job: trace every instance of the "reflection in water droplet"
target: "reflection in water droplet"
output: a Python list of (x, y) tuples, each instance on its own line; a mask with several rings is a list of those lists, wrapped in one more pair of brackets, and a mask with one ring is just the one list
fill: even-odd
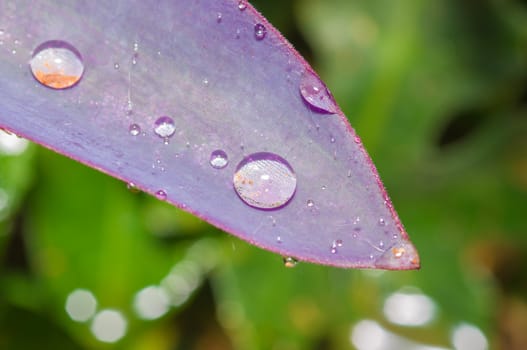
[(253, 207), (263, 209), (274, 209), (283, 206), (290, 201), (295, 192), (297, 180), (294, 171), (287, 161), (276, 154), (265, 152), (250, 154), (242, 160), (238, 166), (233, 178), (233, 184), (237, 194), (245, 203)]
[(386, 224), (385, 219), (381, 217), (380, 219), (379, 217), (379, 225), (381, 226), (385, 226)]
[(141, 127), (137, 124), (134, 123), (129, 126), (129, 132), (132, 136), (136, 136), (140, 134), (141, 130)]
[(65, 89), (73, 86), (79, 82), (84, 72), (84, 66), (82, 57), (78, 50), (70, 44), (64, 41), (56, 40), (52, 40), (43, 43), (36, 48), (32, 58), (29, 63), (31, 71), (35, 79), (45, 86), (55, 89)]
[(238, 3), (238, 8), (240, 11), (244, 11), (247, 7), (246, 0), (240, 0)]
[(267, 31), (267, 30), (263, 24), (262, 24), (259, 23), (254, 26), (254, 30), (255, 38), (258, 40), (262, 40), (266, 37)]
[(314, 201), (310, 199), (307, 201), (307, 206), (309, 207), (313, 207), (314, 205)]
[(284, 257), (283, 260), (284, 266), (288, 268), (292, 268), (296, 266), (298, 262), (299, 261), (292, 257)]
[(160, 200), (166, 200), (167, 196), (166, 192), (163, 190), (158, 190), (155, 194), (156, 198)]
[(175, 127), (173, 119), (167, 116), (162, 116), (155, 121), (154, 128), (154, 132), (160, 137), (166, 140), (173, 135), (175, 131)]
[(302, 77), (300, 84), (300, 91), (301, 95), (305, 101), (314, 111), (335, 114), (337, 109), (333, 99), (326, 87), (315, 74), (310, 71), (306, 71)]
[(216, 150), (211, 153), (210, 160), (210, 164), (213, 168), (217, 169), (221, 169), (226, 167), (228, 163), (228, 157), (226, 153), (222, 150)]

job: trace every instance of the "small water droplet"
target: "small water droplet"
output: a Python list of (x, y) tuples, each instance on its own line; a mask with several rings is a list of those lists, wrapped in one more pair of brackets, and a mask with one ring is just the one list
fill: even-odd
[(175, 125), (173, 119), (167, 116), (162, 116), (155, 121), (154, 126), (154, 130), (155, 134), (164, 139), (166, 144), (167, 141), (168, 143), (168, 138), (169, 138), (174, 134), (175, 130)]
[(353, 224), (356, 225), (360, 223), (360, 221), (361, 221), (359, 216), (358, 216), (354, 219)]
[(381, 217), (380, 219), (379, 217), (379, 225), (381, 226), (385, 226), (386, 224), (385, 219)]
[(11, 53), (14, 55), (18, 52), (17, 51), (16, 49), (12, 49)]
[(337, 247), (342, 247), (343, 243), (342, 240), (338, 239), (340, 240), (334, 240), (331, 245), (330, 251), (332, 254), (336, 254), (338, 251)]
[(256, 39), (258, 40), (262, 40), (266, 37), (267, 31), (267, 30), (263, 24), (259, 23), (257, 23), (254, 27), (254, 34)]
[(156, 198), (160, 200), (166, 200), (167, 196), (166, 192), (163, 190), (158, 190), (155, 194)]
[(392, 253), (395, 258), (401, 258), (405, 253), (405, 248), (401, 247), (396, 247), (392, 248)]
[(348, 169), (347, 176), (347, 177), (351, 177), (352, 173), (351, 168), (349, 171)]
[(141, 127), (137, 124), (134, 123), (129, 126), (129, 132), (132, 136), (136, 136), (140, 134), (141, 130)]
[(240, 29), (236, 29), (236, 31), (235, 38), (238, 39), (239, 39), (241, 35), (241, 31)]
[(226, 153), (222, 150), (216, 150), (211, 153), (210, 157), (210, 161), (209, 161), (211, 166), (216, 169), (222, 169), (226, 167), (228, 163), (228, 157)]
[(301, 80), (299, 89), (302, 97), (305, 101), (314, 111), (335, 114), (337, 109), (333, 98), (321, 80), (311, 71), (306, 71), (303, 75)]
[(134, 193), (138, 193), (139, 191), (140, 190), (136, 187), (135, 183), (131, 182), (128, 182), (127, 184), (127, 188), (130, 192)]
[(119, 63), (115, 63), (114, 65), (114, 69), (119, 70), (120, 66)]
[(339, 239), (335, 241), (337, 247), (342, 247), (343, 243), (343, 241)]
[(384, 247), (385, 243), (382, 241), (379, 242), (379, 247), (382, 248)]
[(73, 86), (78, 83), (82, 76), (84, 71), (84, 66), (81, 54), (79, 53), (77, 49), (67, 42), (58, 40), (52, 40), (40, 44), (35, 50), (32, 58), (29, 63), (31, 71), (35, 79), (45, 86), (55, 89), (65, 89)]
[(309, 207), (313, 207), (314, 205), (314, 201), (310, 199), (308, 200), (307, 201), (307, 206)]
[(4, 35), (5, 31), (4, 29), (0, 29), (0, 36)]
[(221, 23), (222, 21), (222, 13), (217, 13), (216, 18), (217, 23)]
[(330, 140), (331, 143), (335, 143), (336, 139), (332, 136), (331, 135)]
[(238, 8), (240, 11), (244, 11), (247, 7), (246, 0), (240, 0), (238, 3)]
[(205, 77), (202, 81), (203, 85), (208, 86), (209, 84), (209, 80), (206, 78)]
[(336, 254), (338, 252), (336, 247), (334, 246), (332, 246), (330, 250), (330, 251), (332, 254)]
[(136, 53), (139, 49), (139, 45), (138, 42), (135, 42), (133, 45), (133, 49)]
[(392, 238), (393, 236), (393, 239), (398, 239), (399, 235), (398, 237), (398, 234), (393, 234)]
[(279, 244), (283, 243), (282, 242), (281, 236), (277, 236), (276, 238), (276, 242)]
[(14, 42), (15, 45), (19, 45), (20, 43), (21, 42), (17, 39), (15, 39)]
[(374, 259), (374, 255), (372, 254), (369, 255), (370, 260), (373, 260)]
[(324, 185), (320, 188), (323, 190), (326, 190), (327, 187)]
[(258, 152), (250, 155), (244, 158), (239, 164), (233, 178), (233, 184), (237, 194), (245, 203), (253, 207), (263, 209), (273, 209), (281, 207), (288, 203), (295, 193), (297, 180), (295, 172), (287, 161), (278, 155), (266, 152)]
[(132, 57), (132, 65), (136, 65), (137, 63), (138, 54), (136, 52)]
[(298, 262), (298, 260), (292, 257), (284, 257), (283, 260), (284, 266), (288, 268), (292, 268), (296, 266)]

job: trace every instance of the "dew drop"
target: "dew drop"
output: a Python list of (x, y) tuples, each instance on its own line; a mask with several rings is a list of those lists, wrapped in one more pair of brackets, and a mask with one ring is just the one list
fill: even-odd
[(339, 239), (335, 241), (337, 247), (342, 247), (343, 243), (343, 241)]
[(336, 139), (332, 136), (331, 135), (330, 140), (331, 143), (335, 143)]
[(263, 24), (259, 23), (254, 26), (254, 34), (256, 39), (258, 40), (262, 40), (266, 37), (267, 31), (267, 30)]
[(386, 224), (386, 223), (384, 218), (379, 218), (379, 225), (381, 226), (385, 226)]
[(235, 191), (244, 202), (250, 206), (261, 209), (273, 209), (281, 207), (288, 203), (295, 193), (297, 180), (296, 175), (294, 171), (287, 161), (278, 155), (267, 152), (258, 152), (250, 155), (244, 158), (239, 164), (233, 177), (233, 183)]
[(283, 243), (282, 242), (281, 236), (277, 236), (276, 238), (276, 242), (279, 244)]
[(350, 170), (352, 169), (348, 170), (347, 175), (348, 178), (352, 176), (352, 171)]
[(379, 247), (382, 249), (384, 247), (385, 243), (382, 241), (379, 242)]
[(298, 262), (298, 260), (292, 257), (284, 257), (283, 260), (284, 266), (288, 268), (292, 268), (296, 266)]
[(328, 113), (335, 114), (337, 109), (333, 98), (321, 80), (311, 71), (306, 71), (303, 75), (300, 84), (300, 92), (302, 97), (309, 106), (315, 111), (323, 113)]
[(64, 89), (72, 87), (79, 82), (84, 72), (84, 66), (81, 55), (77, 49), (67, 42), (58, 40), (47, 41), (39, 45), (35, 50), (32, 58), (29, 63), (31, 71), (35, 79), (43, 85), (50, 88), (57, 89)]
[(217, 23), (221, 23), (222, 21), (222, 13), (217, 13), (216, 18)]
[(222, 169), (226, 167), (228, 163), (228, 157), (226, 153), (222, 150), (216, 150), (211, 153), (210, 157), (210, 161), (209, 161), (211, 166), (216, 169)]
[(132, 136), (136, 136), (140, 134), (141, 130), (141, 127), (137, 124), (134, 123), (129, 126), (129, 132)]
[(165, 142), (173, 135), (175, 131), (175, 127), (173, 119), (167, 116), (162, 116), (155, 121), (154, 126), (154, 132), (160, 137), (166, 140), (165, 141)]
[(324, 185), (320, 188), (323, 190), (326, 190), (327, 187)]
[(167, 196), (166, 192), (163, 190), (158, 190), (155, 194), (156, 198), (160, 200), (166, 200)]
[(307, 201), (307, 206), (309, 207), (313, 207), (314, 205), (314, 201), (310, 199), (308, 200)]
[(139, 190), (136, 185), (136, 184), (132, 182), (128, 182), (127, 185), (127, 189), (132, 193), (138, 193), (139, 191)]
[(244, 11), (247, 7), (246, 0), (240, 0), (238, 3), (238, 8), (240, 11)]
[(115, 63), (114, 65), (114, 69), (119, 70), (120, 66), (119, 63)]

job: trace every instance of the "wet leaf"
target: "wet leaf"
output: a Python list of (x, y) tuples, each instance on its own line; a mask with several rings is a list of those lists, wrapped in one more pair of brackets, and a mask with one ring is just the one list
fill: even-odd
[[(308, 65), (273, 27), (249, 5), (240, 7), (237, 1), (131, 1), (101, 2), (72, 1), (67, 4), (49, 0), (36, 3), (28, 1), (2, 2), (0, 9), (1, 46), (0, 91), (0, 126), (124, 181), (133, 182), (136, 187), (180, 207), (257, 246), (301, 260), (343, 267), (413, 269), (419, 266), (418, 256), (398, 218), (374, 168), (359, 139), (324, 84)], [(227, 164), (219, 168), (210, 162), (216, 151), (225, 152)]]

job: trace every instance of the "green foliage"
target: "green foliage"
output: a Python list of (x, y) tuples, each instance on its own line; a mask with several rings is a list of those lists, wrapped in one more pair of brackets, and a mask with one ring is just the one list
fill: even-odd
[[(350, 329), (361, 320), (370, 319), (413, 342), (452, 348), (451, 330), (462, 321), (478, 326), (495, 346), (506, 348), (500, 334), (509, 334), (509, 349), (527, 346), (511, 324), (527, 325), (527, 280), (525, 276), (527, 249), (527, 117), (527, 5), (519, 1), (391, 1), (307, 0), (288, 2), (262, 0), (254, 3), (314, 65), (346, 113), (375, 162), (401, 218), (421, 254), (422, 270), (409, 272), (371, 272), (343, 270), (304, 264), (286, 270), (277, 256), (241, 242), (181, 211), (142, 194), (132, 194), (123, 183), (32, 145), (21, 156), (0, 155), (0, 189), (7, 202), (0, 210), (0, 348), (31, 348), (224, 349), (351, 349)], [(63, 307), (69, 294), (79, 288), (91, 291), (97, 300), (97, 310), (114, 309), (121, 311), (128, 323), (125, 337), (113, 346), (96, 340), (90, 329), (90, 322), (73, 322)], [(383, 303), (390, 294), (412, 286), (433, 299), (438, 310), (434, 321), (422, 327), (404, 327), (391, 324), (383, 313)], [(178, 289), (183, 283), (190, 295), (176, 293), (168, 313), (155, 320), (142, 320), (133, 307), (136, 293), (149, 285)]]

